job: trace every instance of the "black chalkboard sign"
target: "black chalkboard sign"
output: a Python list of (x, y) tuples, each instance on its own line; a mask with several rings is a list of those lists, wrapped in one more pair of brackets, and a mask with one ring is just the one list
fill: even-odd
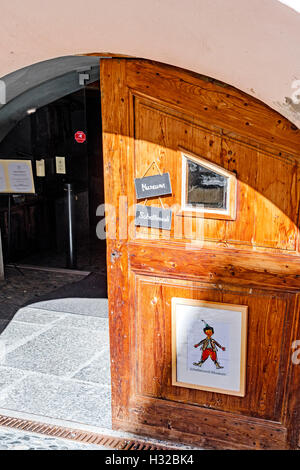
[(156, 228), (164, 230), (171, 230), (172, 218), (172, 211), (168, 209), (163, 209), (159, 207), (148, 206), (142, 205), (136, 205), (136, 209), (135, 224), (137, 226), (141, 226), (145, 227)]
[(165, 173), (161, 175), (159, 174), (141, 178), (135, 178), (136, 199), (144, 199), (172, 194), (172, 191), (169, 173)]

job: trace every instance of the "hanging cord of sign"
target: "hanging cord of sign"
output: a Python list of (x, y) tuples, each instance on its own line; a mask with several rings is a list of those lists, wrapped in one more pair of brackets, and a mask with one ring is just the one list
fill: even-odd
[[(154, 159), (147, 169), (143, 175), (142, 178), (144, 178), (147, 174), (153, 165), (155, 165), (160, 175), (162, 175), (162, 174), (159, 167), (158, 166), (156, 161)], [(165, 209), (164, 205), (160, 196), (159, 199), (161, 205), (163, 209)], [(146, 204), (148, 200), (149, 199), (145, 199), (145, 201), (141, 204)]]

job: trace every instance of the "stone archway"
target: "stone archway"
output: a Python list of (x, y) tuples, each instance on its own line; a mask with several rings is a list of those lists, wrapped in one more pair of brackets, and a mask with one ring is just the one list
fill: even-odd
[[(184, 4), (180, 1), (153, 2), (132, 0), (129, 5), (125, 2), (108, 2), (104, 0), (87, 0), (83, 9), (80, 0), (62, 2), (55, 0), (44, 9), (38, 0), (29, 0), (26, 4), (18, 0), (13, 0), (2, 6), (0, 40), (2, 46), (0, 72), (0, 78), (31, 64), (58, 57), (76, 54), (90, 54), (96, 51), (108, 51), (162, 62), (216, 78), (258, 98), (299, 126), (299, 105), (291, 100), (296, 88), (300, 73), (297, 47), (299, 43), (300, 17), (298, 13), (277, 0), (243, 2), (214, 0), (209, 3), (203, 0), (188, 0)], [(28, 10), (34, 13), (28, 16)]]

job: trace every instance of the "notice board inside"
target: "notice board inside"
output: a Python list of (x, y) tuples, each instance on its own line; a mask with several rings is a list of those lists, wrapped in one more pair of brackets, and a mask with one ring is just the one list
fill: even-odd
[(29, 160), (0, 160), (0, 193), (15, 194), (31, 194), (35, 193), (35, 189), (32, 168), (32, 162)]

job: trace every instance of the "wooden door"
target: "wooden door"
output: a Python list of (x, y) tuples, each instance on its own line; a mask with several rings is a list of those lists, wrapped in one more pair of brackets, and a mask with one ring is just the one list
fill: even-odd
[[(296, 340), (300, 338), (299, 315), (300, 266), (299, 259), (299, 179), (300, 133), (292, 124), (260, 102), (229, 86), (179, 69), (141, 60), (119, 59), (103, 59), (101, 63), (101, 85), (106, 203), (117, 210), (107, 210), (108, 233), (108, 273), (110, 321), (113, 425), (117, 428), (163, 438), (176, 439), (201, 446), (233, 448), (276, 448), (297, 447), (299, 432), (299, 367), (291, 359)], [(171, 303), (174, 297), (248, 306), (246, 381), (245, 397), (172, 386)], [(228, 217), (212, 213), (196, 215), (183, 210), (183, 154), (202, 159), (236, 177), (235, 212)], [(135, 227), (133, 206), (137, 203), (133, 180), (154, 173), (170, 173), (173, 194), (150, 200), (152, 206), (173, 207), (172, 231)], [(177, 231), (180, 224), (186, 226), (183, 232)]]

